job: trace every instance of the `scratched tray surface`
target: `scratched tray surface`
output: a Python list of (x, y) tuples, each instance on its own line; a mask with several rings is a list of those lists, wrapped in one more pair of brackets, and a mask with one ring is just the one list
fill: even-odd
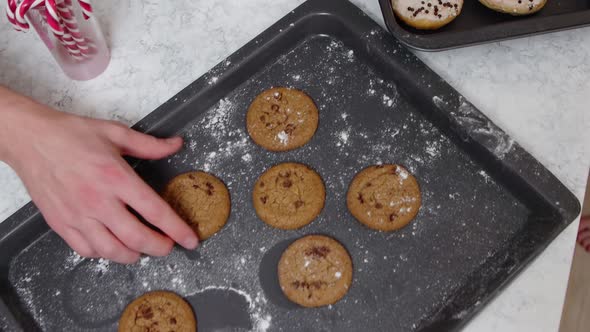
[[(232, 213), (226, 226), (192, 253), (177, 248), (166, 258), (143, 257), (136, 265), (124, 266), (101, 260), (80, 259), (52, 231), (24, 238), (14, 256), (1, 271), (2, 297), (13, 317), (25, 330), (114, 331), (121, 312), (130, 300), (150, 290), (167, 289), (185, 296), (196, 311), (199, 331), (372, 331), (447, 330), (457, 328), (497, 291), (498, 287), (567, 225), (550, 207), (512, 178), (502, 178), (502, 165), (508, 158), (530, 158), (521, 148), (383, 31), (351, 4), (324, 0), (307, 3), (143, 120), (137, 128), (167, 135), (177, 133), (185, 137), (185, 149), (167, 160), (137, 163), (137, 171), (158, 190), (177, 173), (198, 169), (214, 173), (226, 183), (232, 196)], [(340, 240), (353, 257), (354, 281), (347, 295), (335, 305), (306, 310), (289, 302), (281, 293), (276, 275), (277, 260), (288, 244), (302, 235), (322, 233)], [(398, 232), (382, 233), (366, 229), (348, 213), (345, 202), (346, 189), (353, 176), (364, 167), (379, 163), (398, 163), (406, 166), (419, 180), (424, 203), (415, 221)], [(304, 162), (319, 172), (326, 184), (327, 202), (319, 218), (298, 231), (283, 231), (269, 227), (257, 218), (251, 202), (251, 190), (258, 176), (268, 167), (284, 161)], [(245, 129), (245, 113), (250, 102), (259, 92), (272, 86), (287, 86), (305, 90), (316, 102), (320, 111), (320, 127), (310, 143), (290, 153), (271, 153), (260, 148), (250, 140)], [(432, 114), (448, 108), (460, 121), (453, 125)], [(429, 87), (436, 93), (427, 100), (416, 98), (415, 91)], [(465, 127), (485, 143), (480, 146), (457, 131)], [(545, 176), (546, 171), (536, 163), (525, 165)], [(495, 167), (482, 167), (480, 160), (489, 157)], [(412, 80), (401, 68), (409, 68), (417, 77)], [(546, 181), (559, 191), (563, 189), (550, 178)], [(331, 16), (315, 16), (315, 12), (332, 12)]]
[(465, 1), (460, 15), (451, 23), (437, 30), (429, 31), (416, 29), (405, 24), (394, 15), (390, 0), (379, 0), (386, 25), (392, 34), (409, 47), (429, 51), (434, 51), (526, 36), (586, 26), (590, 25), (590, 0), (548, 0), (544, 8), (534, 14), (527, 16), (514, 16), (496, 12), (484, 6), (476, 0)]

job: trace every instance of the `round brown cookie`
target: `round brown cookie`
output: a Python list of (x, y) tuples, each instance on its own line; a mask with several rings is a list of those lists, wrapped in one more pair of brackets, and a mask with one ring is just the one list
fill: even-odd
[(197, 330), (196, 325), (196, 318), (189, 304), (179, 296), (171, 292), (165, 291), (153, 291), (145, 294), (132, 301), (125, 309), (119, 321), (118, 328), (119, 332), (167, 331), (186, 332), (194, 332)]
[(250, 105), (247, 114), (247, 131), (255, 143), (271, 151), (288, 151), (303, 146), (312, 138), (318, 126), (319, 115), (318, 110), (312, 99), (303, 92), (295, 89), (279, 87), (266, 90), (259, 94)]
[(219, 179), (212, 175), (201, 171), (195, 171), (178, 175), (171, 180), (164, 189), (162, 196), (178, 214), (181, 218), (187, 222), (197, 234), (200, 239), (204, 240), (210, 237), (221, 229), (226, 223), (229, 216), (231, 203), (229, 193), (225, 185)]
[(425, 30), (432, 30), (440, 28), (454, 20), (461, 12), (463, 4), (463, 0), (391, 0), (393, 9), (397, 17), (407, 24), (415, 28)]
[(526, 15), (532, 14), (542, 9), (545, 5), (547, 1), (545, 0), (479, 0), (480, 3), (493, 10), (504, 13), (510, 14), (515, 16)]
[(384, 231), (392, 231), (406, 226), (417, 214), (421, 205), (421, 195), (418, 183), (414, 177), (406, 169), (398, 165), (389, 164), (368, 167), (357, 174), (350, 184), (347, 196), (347, 204), (352, 215), (362, 223), (373, 229)]
[(263, 173), (256, 182), (253, 192), (253, 203), (258, 217), (271, 226), (282, 229), (296, 229), (307, 225), (317, 217), (323, 208), (325, 201), (325, 187), (320, 176), (306, 165), (295, 163), (284, 163), (272, 167)]
[(340, 300), (347, 292), (351, 285), (353, 272), (351, 259), (346, 249), (335, 240), (329, 237), (317, 235), (309, 235), (295, 241), (283, 253), (278, 265), (278, 276), (281, 289), (288, 299), (305, 307), (317, 307), (332, 304)]

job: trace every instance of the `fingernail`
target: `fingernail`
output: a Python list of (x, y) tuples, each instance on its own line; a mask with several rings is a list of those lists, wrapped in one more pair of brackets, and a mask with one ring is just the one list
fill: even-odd
[(198, 238), (196, 236), (192, 236), (187, 238), (182, 243), (185, 248), (190, 249), (194, 249), (198, 246), (199, 242)]
[(179, 137), (174, 137), (170, 138), (166, 138), (165, 141), (166, 143), (171, 144), (177, 144), (179, 139)]

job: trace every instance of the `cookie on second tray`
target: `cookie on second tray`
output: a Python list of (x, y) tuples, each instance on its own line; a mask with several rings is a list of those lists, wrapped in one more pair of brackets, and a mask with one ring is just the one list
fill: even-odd
[(527, 15), (532, 14), (542, 9), (546, 5), (547, 0), (479, 0), (480, 3), (493, 10), (504, 13), (509, 14), (516, 16)]
[(432, 30), (440, 28), (454, 20), (461, 12), (463, 4), (463, 0), (391, 0), (394, 12), (403, 22), (417, 29), (426, 30)]
[(318, 126), (319, 116), (317, 107), (311, 98), (302, 91), (290, 88), (276, 87), (264, 91), (257, 96), (251, 104), (247, 113), (247, 131), (255, 143), (271, 151), (288, 151), (303, 146), (312, 138)]
[(341, 299), (348, 291), (351, 285), (353, 272), (351, 259), (346, 249), (338, 242), (330, 237), (318, 235), (309, 235), (295, 241), (283, 253), (278, 266), (278, 276), (281, 289), (288, 299), (304, 307), (316, 307), (333, 304)]
[(118, 328), (118, 332), (155, 331), (195, 332), (197, 328), (195, 316), (191, 307), (184, 299), (174, 293), (166, 291), (153, 291), (145, 294), (132, 301), (125, 309), (119, 321)]
[(168, 183), (163, 192), (162, 196), (178, 214), (182, 219), (186, 221), (197, 234), (200, 240), (204, 240), (210, 237), (221, 229), (226, 223), (230, 214), (231, 205), (229, 192), (223, 182), (211, 174), (200, 171), (195, 171), (178, 175)]
[(263, 173), (256, 182), (253, 191), (253, 204), (259, 218), (271, 226), (282, 229), (296, 229), (307, 225), (317, 217), (323, 208), (325, 201), (325, 186), (320, 176), (306, 165), (295, 163), (284, 163), (272, 167)]
[(357, 174), (351, 182), (347, 195), (347, 204), (350, 212), (359, 221), (370, 228), (383, 231), (392, 231), (406, 226), (417, 214), (421, 205), (421, 195), (419, 186), (414, 176), (401, 166), (393, 164), (369, 166)]

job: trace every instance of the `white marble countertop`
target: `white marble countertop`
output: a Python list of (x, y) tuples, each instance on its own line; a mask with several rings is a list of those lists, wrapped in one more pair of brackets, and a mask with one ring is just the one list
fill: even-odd
[[(112, 62), (104, 74), (89, 82), (73, 82), (60, 73), (46, 49), (33, 33), (23, 34), (12, 31), (5, 18), (0, 19), (0, 82), (39, 101), (68, 112), (135, 123), (227, 56), (300, 4), (303, 0), (232, 0), (220, 1), (198, 0), (155, 1), (105, 0), (94, 3), (111, 46)], [(574, 30), (436, 53), (416, 53), (424, 61), (539, 160), (582, 200), (590, 162), (590, 112), (588, 104), (590, 93), (590, 28)], [(539, 258), (467, 325), (465, 331), (556, 331), (559, 324), (578, 224), (577, 220), (553, 242)], [(4, 220), (28, 201), (29, 197), (15, 174), (5, 164), (0, 164), (0, 220)], [(357, 4), (383, 26), (382, 18), (377, 0), (353, 0)]]

